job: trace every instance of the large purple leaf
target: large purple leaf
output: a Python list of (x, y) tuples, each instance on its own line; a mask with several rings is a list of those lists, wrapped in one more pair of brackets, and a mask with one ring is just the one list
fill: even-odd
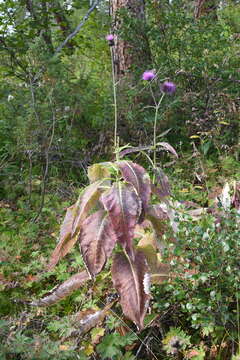
[(59, 241), (55, 249), (52, 254), (48, 265), (47, 268), (48, 271), (52, 270), (59, 260), (63, 257), (69, 252), (76, 242), (77, 238), (71, 236), (72, 230), (72, 226), (76, 210), (76, 204), (75, 204), (68, 208), (63, 222), (60, 229), (60, 234)]
[[(130, 161), (121, 161), (117, 163), (117, 164), (125, 181), (133, 185), (136, 190), (138, 195), (140, 198), (142, 202), (142, 210), (145, 212), (149, 202), (150, 198), (151, 191), (150, 178), (149, 176), (143, 167)], [(144, 219), (144, 215), (143, 213), (143, 217)]]
[(75, 290), (79, 288), (85, 281), (90, 279), (89, 275), (87, 271), (83, 271), (81, 272), (70, 277), (70, 278), (60, 285), (54, 288), (41, 299), (31, 302), (30, 305), (35, 306), (48, 306), (53, 304), (59, 301), (69, 295)]
[(88, 213), (90, 209), (94, 207), (97, 203), (99, 198), (103, 191), (104, 191), (102, 187), (107, 185), (106, 184), (105, 180), (100, 180), (91, 184), (85, 189), (83, 193), (80, 197), (77, 203), (76, 208), (76, 213), (72, 226), (72, 236), (73, 236), (77, 235), (80, 229), (82, 221), (89, 215)]
[(142, 330), (144, 326), (143, 322), (147, 310), (150, 297), (149, 286), (150, 288), (150, 275), (148, 266), (144, 254), (138, 250), (135, 253), (134, 260), (122, 253), (118, 253), (114, 258), (112, 266), (112, 277), (114, 286), (120, 295), (120, 301), (124, 314), (130, 319)]
[(83, 259), (91, 275), (95, 275), (101, 271), (107, 260), (110, 256), (117, 240), (117, 238), (108, 215), (104, 210), (100, 210), (86, 218), (82, 224), (80, 233), (79, 238), (81, 251), (82, 253)]
[(115, 232), (118, 240), (130, 255), (133, 255), (132, 248), (132, 240), (134, 236), (134, 231), (136, 224), (138, 220), (141, 209), (141, 203), (134, 188), (131, 184), (127, 184), (120, 182), (116, 182), (112, 187), (112, 188), (104, 193), (103, 194), (100, 199), (105, 209), (109, 212), (109, 217), (111, 221), (113, 229)]

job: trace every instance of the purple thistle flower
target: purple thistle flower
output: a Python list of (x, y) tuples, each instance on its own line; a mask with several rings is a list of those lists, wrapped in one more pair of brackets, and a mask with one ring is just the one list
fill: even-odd
[(165, 81), (161, 87), (162, 92), (163, 92), (170, 95), (174, 94), (176, 90), (176, 86), (173, 82)]
[(114, 35), (113, 34), (110, 34), (106, 35), (106, 40), (109, 41), (113, 41), (114, 39)]
[(144, 72), (142, 76), (142, 79), (148, 81), (150, 81), (154, 79), (155, 77), (156, 76), (154, 71), (152, 70), (148, 70)]

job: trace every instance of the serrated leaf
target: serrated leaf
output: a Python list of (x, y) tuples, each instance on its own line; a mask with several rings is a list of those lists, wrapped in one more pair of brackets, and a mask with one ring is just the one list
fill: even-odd
[(117, 238), (108, 215), (104, 210), (100, 210), (86, 218), (82, 224), (80, 233), (79, 237), (81, 252), (85, 263), (91, 275), (93, 276), (100, 272), (111, 254), (117, 240)]
[(85, 281), (90, 279), (89, 275), (87, 271), (83, 271), (79, 273), (74, 275), (67, 280), (63, 283), (54, 288), (49, 292), (41, 299), (31, 302), (30, 305), (35, 306), (48, 306), (53, 304), (59, 301), (69, 295), (75, 290), (82, 286), (82, 285)]
[(117, 162), (117, 167), (118, 166), (121, 172), (123, 179), (127, 182), (133, 185), (136, 190), (138, 195), (140, 198), (142, 202), (142, 206), (143, 216), (141, 216), (141, 222), (143, 221), (145, 212), (149, 202), (151, 193), (150, 178), (148, 174), (143, 167), (130, 161), (119, 161), (121, 162)]
[(112, 268), (112, 277), (114, 286), (120, 295), (120, 301), (124, 314), (136, 324), (142, 330), (144, 326), (143, 322), (147, 310), (150, 297), (149, 292), (150, 278), (149, 269), (144, 254), (138, 250), (135, 253), (134, 260), (127, 255), (120, 253), (116, 254), (113, 261)]
[(110, 162), (102, 162), (104, 163), (93, 164), (92, 166), (88, 167), (88, 176), (90, 183), (92, 183), (101, 180), (105, 178), (110, 178), (111, 176), (110, 168), (111, 168), (112, 163)]
[(101, 327), (95, 327), (91, 332), (91, 340), (92, 344), (96, 345), (97, 344), (99, 343), (101, 338), (103, 337), (105, 332), (105, 328)]
[(106, 184), (105, 180), (99, 180), (89, 185), (84, 191), (81, 195), (78, 202), (77, 201), (76, 210), (76, 214), (73, 221), (72, 232), (72, 236), (78, 235), (77, 234), (80, 229), (82, 221), (88, 216), (88, 214), (89, 210), (95, 206), (100, 196), (104, 190), (100, 188), (102, 187), (101, 186), (107, 185)]
[(122, 358), (122, 353), (121, 349), (124, 345), (125, 347), (124, 337), (117, 333), (113, 333), (115, 334), (109, 334), (105, 336), (104, 337), (99, 345), (97, 345), (97, 352), (101, 355), (101, 359), (112, 359), (118, 357), (118, 358)]
[(60, 234), (59, 241), (51, 256), (49, 263), (47, 266), (47, 271), (48, 271), (52, 270), (59, 260), (63, 257), (69, 252), (76, 242), (77, 238), (71, 236), (73, 222), (76, 210), (76, 204), (75, 204), (68, 208), (68, 209), (62, 224), (60, 228)]

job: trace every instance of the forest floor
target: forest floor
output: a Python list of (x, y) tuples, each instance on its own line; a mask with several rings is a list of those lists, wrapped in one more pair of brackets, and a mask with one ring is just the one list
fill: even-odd
[[(146, 327), (142, 332), (138, 332), (134, 324), (125, 318), (116, 302), (116, 293), (109, 276), (110, 264), (97, 278), (58, 303), (47, 308), (31, 307), (28, 302), (41, 297), (48, 291), (85, 267), (77, 245), (50, 273), (45, 271), (51, 252), (55, 247), (59, 234), (59, 228), (66, 210), (78, 197), (80, 189), (72, 187), (71, 192), (65, 192), (66, 185), (59, 180), (49, 179), (44, 206), (38, 221), (33, 221), (41, 202), (40, 179), (34, 179), (30, 202), (28, 191), (23, 189), (22, 194), (0, 200), (0, 230), (1, 234), (0, 253), (1, 270), (0, 275), (0, 310), (1, 314), (0, 327), (0, 359), (7, 360), (28, 359), (32, 360), (53, 359), (193, 359), (239, 359), (238, 355), (240, 340), (240, 313), (239, 309), (240, 287), (237, 283), (240, 259), (239, 218), (239, 204), (227, 210), (225, 214), (218, 217), (221, 227), (220, 233), (216, 228), (216, 219), (211, 212), (197, 219), (183, 218), (179, 219), (179, 245), (175, 250), (174, 257), (189, 259), (182, 264), (171, 263), (178, 275), (162, 283), (152, 285), (152, 297), (146, 323)], [(235, 184), (239, 184), (240, 174), (240, 164), (231, 156), (224, 156), (217, 164), (214, 160), (186, 155), (175, 165), (164, 170), (168, 175), (173, 195), (173, 200), (179, 202), (193, 202), (199, 209), (214, 207), (223, 194), (224, 185), (228, 184), (230, 190), (225, 190), (225, 199), (232, 198)], [(102, 314), (97, 323), (90, 324), (88, 329), (82, 329), (83, 320), (90, 314), (94, 314), (101, 309)], [(198, 269), (195, 273), (191, 273), (192, 262)], [(188, 278), (183, 277), (181, 272), (188, 272), (192, 275)], [(163, 258), (163, 262), (168, 258), (168, 252)]]

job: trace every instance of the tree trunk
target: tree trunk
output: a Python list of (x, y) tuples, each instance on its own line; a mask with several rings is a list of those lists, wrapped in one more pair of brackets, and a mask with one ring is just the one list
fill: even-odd
[[(118, 80), (130, 73), (131, 68), (137, 68), (142, 71), (146, 69), (147, 66), (151, 65), (151, 53), (147, 37), (145, 32), (146, 28), (145, 11), (145, 5), (144, 0), (112, 0), (110, 10), (113, 21), (113, 32), (117, 35), (114, 48), (114, 53), (115, 73)], [(129, 22), (127, 32), (124, 33), (124, 19)]]
[(202, 16), (206, 15), (210, 17), (215, 20), (217, 20), (217, 14), (218, 0), (197, 0), (195, 11), (195, 18), (199, 18)]
[(135, 96), (129, 95), (128, 90), (134, 87), (141, 78), (143, 71), (152, 67), (152, 61), (150, 48), (146, 32), (145, 5), (144, 0), (111, 0), (110, 4), (110, 12), (112, 19), (112, 31), (115, 35), (115, 42), (113, 48), (114, 67), (115, 77), (118, 84), (117, 90), (118, 96), (118, 125), (120, 138), (122, 138), (126, 143), (131, 137), (131, 126), (133, 125), (133, 121), (128, 121), (128, 112), (134, 110), (138, 104), (143, 102), (143, 98), (136, 94)]

